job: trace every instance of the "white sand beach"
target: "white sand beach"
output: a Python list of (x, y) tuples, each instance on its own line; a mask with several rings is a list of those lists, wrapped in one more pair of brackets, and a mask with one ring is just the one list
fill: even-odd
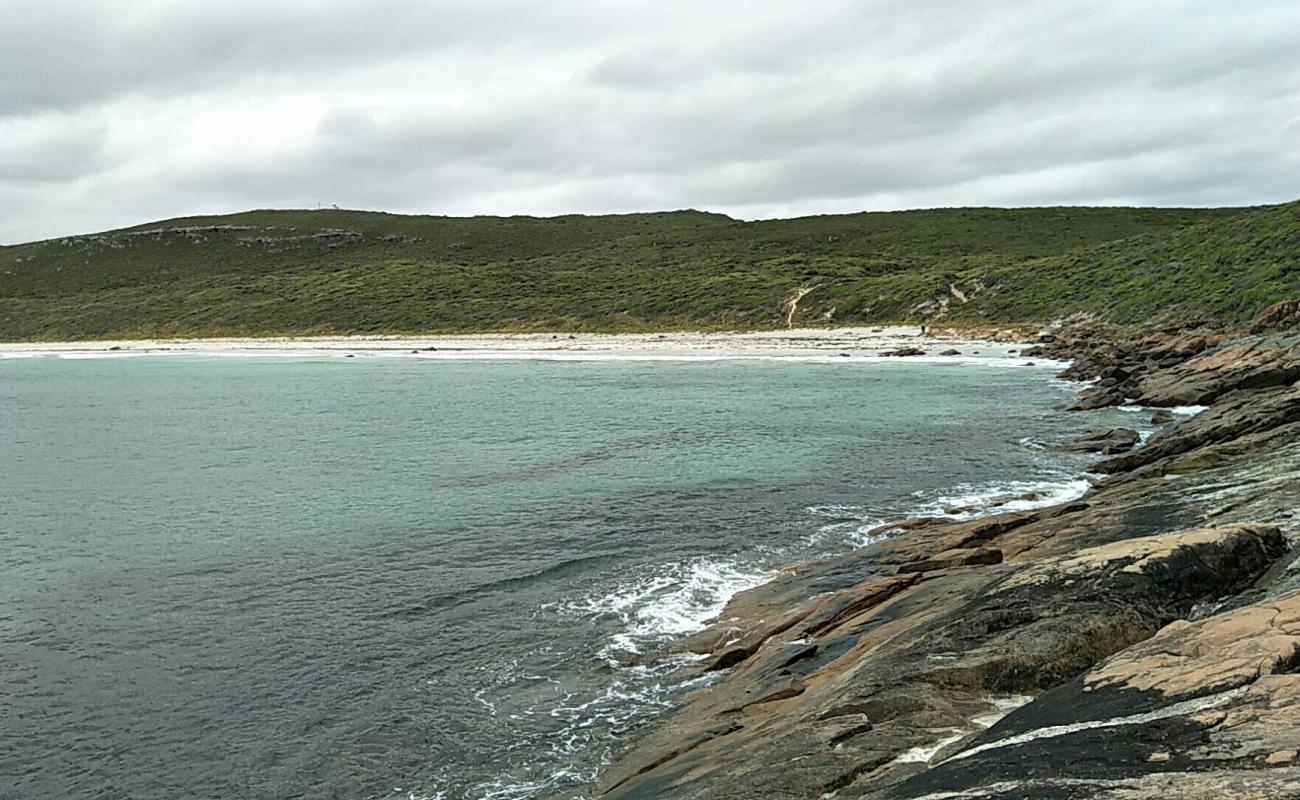
[(845, 359), (879, 359), (895, 351), (916, 348), (925, 354), (909, 356), (916, 359), (1016, 358), (1023, 343), (970, 338), (943, 331), (921, 334), (920, 328), (893, 326), (741, 332), (679, 332), (619, 334), (572, 333), (484, 334), (428, 336), (351, 336), (112, 340), (97, 341), (0, 343), (0, 358), (51, 356), (67, 358), (124, 357), (146, 355), (283, 356), (399, 356), (468, 360), (509, 358), (579, 360)]

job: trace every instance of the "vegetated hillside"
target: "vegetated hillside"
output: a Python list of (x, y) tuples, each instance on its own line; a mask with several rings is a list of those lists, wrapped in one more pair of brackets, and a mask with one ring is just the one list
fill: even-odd
[(447, 218), (349, 211), (258, 211), (224, 216), (183, 218), (104, 233), (0, 248), (0, 340), (227, 334), (428, 332), (508, 330), (628, 330), (662, 328), (757, 328), (784, 325), (786, 299), (807, 288), (794, 317), (799, 324), (840, 324), (927, 319), (1033, 322), (1083, 310), (1128, 321), (1170, 312), (1244, 319), (1265, 303), (1294, 292), (1297, 208), (1293, 205), (1247, 209), (1154, 209), (1120, 208), (951, 209), (842, 215), (750, 222), (694, 211), (605, 216)]
[(1299, 202), (1247, 210), (1243, 213), (1198, 224), (1167, 234), (1147, 234), (1021, 264), (983, 270), (962, 276), (988, 286), (964, 309), (953, 311), (956, 316), (969, 316), (972, 312), (999, 320), (1045, 320), (1068, 314), (1092, 313), (1103, 319), (1121, 323), (1170, 320), (1242, 323), (1276, 301), (1300, 296), (1300, 206)]

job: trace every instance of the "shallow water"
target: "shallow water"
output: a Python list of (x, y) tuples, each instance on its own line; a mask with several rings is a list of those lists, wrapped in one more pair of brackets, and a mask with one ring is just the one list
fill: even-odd
[(1046, 485), (1062, 497), (1083, 489), (1071, 481), (1088, 460), (1040, 449), (1035, 442), (1064, 438), (1099, 420), (1052, 411), (1071, 391), (1045, 368), (894, 363), (430, 361), (333, 357), (237, 359), (174, 356), (95, 360), (28, 358), (0, 362), (0, 759), (0, 797), (541, 797), (580, 789), (627, 731), (673, 702), (682, 680), (676, 664), (648, 657), (668, 638), (698, 629), (734, 591), (754, 584), (780, 564), (861, 545), (871, 525), (920, 511), (967, 505), (975, 515), (992, 499)]

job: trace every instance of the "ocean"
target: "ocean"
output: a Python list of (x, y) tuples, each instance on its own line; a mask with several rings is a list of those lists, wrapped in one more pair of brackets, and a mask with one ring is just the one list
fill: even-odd
[(1096, 425), (1147, 423), (1143, 416), (1117, 410), (1070, 416), (1056, 410), (1076, 388), (1053, 378), (1053, 366), (958, 360), (943, 364), (842, 359), (479, 361), (334, 356), (232, 357), (176, 355), (81, 359), (46, 357), (0, 361), (0, 798), (533, 798), (580, 795), (629, 734), (701, 679), (666, 646), (716, 615), (728, 598), (787, 564), (864, 545), (878, 523), (924, 513), (967, 516), (1078, 496), (1089, 458), (1042, 447)]

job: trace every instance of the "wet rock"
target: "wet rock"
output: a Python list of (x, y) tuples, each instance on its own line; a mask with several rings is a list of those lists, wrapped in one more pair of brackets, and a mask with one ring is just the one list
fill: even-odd
[(816, 606), (797, 623), (764, 640), (711, 687), (696, 692), (607, 772), (600, 793), (618, 798), (691, 798), (813, 797), (833, 790), (848, 798), (895, 783), (924, 769), (934, 742), (980, 730), (974, 720), (999, 708), (999, 696), (1039, 694), (1152, 634), (1198, 604), (1250, 584), (1283, 554), (1286, 545), (1277, 529), (1260, 526), (1228, 526), (1124, 541), (1046, 559), (970, 566), (933, 573), (868, 577), (828, 598), (807, 595)]
[(942, 351), (938, 354), (941, 356), (960, 356), (961, 354), (960, 350), (950, 348)]
[(1174, 459), (1214, 445), (1226, 443), (1300, 422), (1300, 385), (1257, 391), (1240, 391), (1221, 398), (1209, 409), (1171, 428), (1158, 432), (1141, 448), (1096, 465), (1093, 470), (1104, 473), (1118, 473), (1161, 464), (1163, 472), (1175, 468), (1179, 462), (1185, 468), (1192, 466), (1190, 461), (1175, 462)]
[(881, 352), (880, 356), (891, 357), (903, 357), (922, 356), (926, 355), (926, 351), (920, 348), (912, 346)]
[(1106, 454), (1115, 454), (1129, 451), (1140, 442), (1140, 436), (1137, 431), (1125, 428), (1114, 428), (1101, 430), (1090, 430), (1071, 442), (1055, 445), (1055, 449), (1076, 452), (1090, 452)]
[(1173, 422), (1175, 418), (1172, 412), (1162, 409), (1153, 412), (1150, 423), (1154, 425), (1164, 425)]
[(1077, 401), (1067, 408), (1071, 411), (1085, 411), (1121, 405), (1125, 403), (1127, 399), (1124, 393), (1116, 388), (1108, 387), (1097, 387), (1081, 392)]

